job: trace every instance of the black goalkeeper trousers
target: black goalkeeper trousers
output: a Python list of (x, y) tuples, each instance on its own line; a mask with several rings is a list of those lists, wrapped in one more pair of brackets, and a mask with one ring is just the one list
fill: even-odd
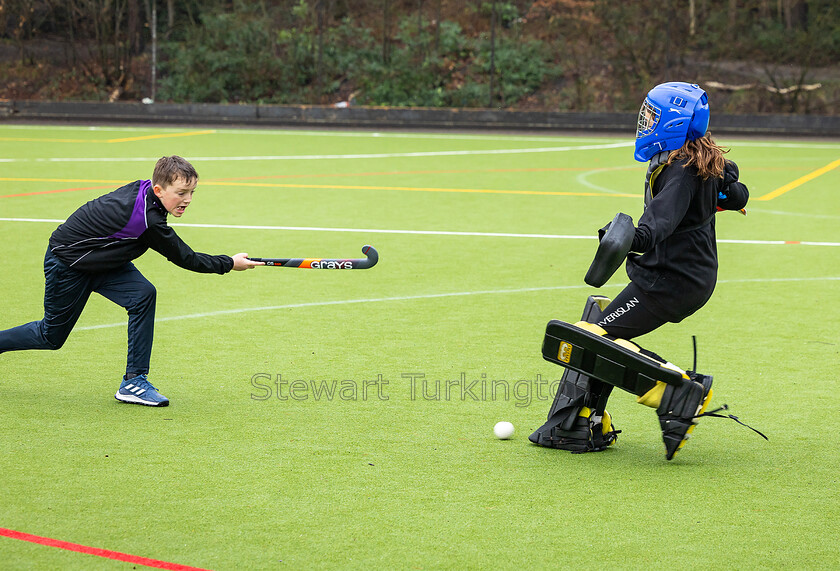
[[(597, 324), (612, 336), (629, 340), (655, 330), (666, 322), (652, 313), (643, 303), (643, 295), (638, 287), (631, 282), (625, 289), (621, 291), (603, 311)], [(595, 411), (596, 415), (602, 415), (613, 387), (605, 383), (590, 378), (590, 390), (594, 395), (598, 395)]]
[(644, 295), (638, 287), (631, 282), (625, 289), (621, 291), (603, 311), (597, 324), (613, 336), (629, 340), (655, 330), (666, 322), (652, 313), (643, 303)]

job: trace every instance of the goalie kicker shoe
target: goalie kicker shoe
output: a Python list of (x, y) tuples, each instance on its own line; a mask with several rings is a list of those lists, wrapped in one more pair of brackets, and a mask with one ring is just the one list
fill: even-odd
[(697, 419), (705, 410), (712, 396), (711, 388), (713, 377), (692, 372), (690, 375), (691, 379), (680, 386), (669, 385), (665, 388), (660, 405), (657, 409), (664, 442), (666, 449), (666, 459), (671, 460), (675, 455), (686, 443), (697, 424)]
[(152, 384), (147, 380), (147, 376), (143, 374), (134, 377), (130, 379), (123, 378), (121, 385), (115, 396), (117, 400), (128, 403), (164, 407), (169, 405), (169, 400), (158, 392)]
[(567, 430), (558, 425), (553, 427), (546, 431), (539, 430), (529, 437), (531, 441), (542, 446), (569, 451), (576, 454), (580, 453), (601, 451), (605, 450), (616, 441), (619, 430), (614, 430), (609, 413), (605, 411), (601, 418), (597, 418), (589, 408), (583, 406)]

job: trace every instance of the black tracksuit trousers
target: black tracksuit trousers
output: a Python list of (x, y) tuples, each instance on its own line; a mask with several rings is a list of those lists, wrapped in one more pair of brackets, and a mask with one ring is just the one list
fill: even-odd
[(0, 332), (0, 352), (35, 349), (56, 350), (63, 345), (77, 321), (92, 292), (97, 293), (126, 309), (128, 313), (128, 345), (126, 373), (148, 374), (153, 340), (156, 297), (156, 289), (130, 261), (117, 269), (98, 273), (85, 272), (72, 269), (62, 262), (48, 249), (44, 261), (45, 283), (44, 318)]

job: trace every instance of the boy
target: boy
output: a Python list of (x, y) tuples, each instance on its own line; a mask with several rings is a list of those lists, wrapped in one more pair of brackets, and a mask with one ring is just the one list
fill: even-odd
[(57, 350), (63, 345), (78, 319), (92, 292), (96, 292), (126, 309), (128, 313), (128, 349), (126, 373), (115, 396), (119, 401), (150, 406), (166, 406), (170, 403), (148, 380), (154, 326), (156, 290), (131, 262), (151, 248), (182, 268), (197, 272), (224, 274), (232, 270), (246, 270), (262, 264), (248, 260), (246, 253), (213, 256), (195, 252), (181, 240), (167, 222), (168, 214), (180, 219), (191, 202), (198, 180), (198, 174), (190, 163), (178, 156), (161, 157), (157, 163), (151, 180), (138, 180), (83, 205), (52, 233), (44, 260), (45, 288), (43, 319), (0, 332), (0, 352), (34, 349)]

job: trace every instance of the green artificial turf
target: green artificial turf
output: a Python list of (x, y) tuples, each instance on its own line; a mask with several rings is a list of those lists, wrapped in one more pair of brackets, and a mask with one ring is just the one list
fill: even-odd
[[(157, 157), (177, 153), (193, 161), (202, 177), (193, 203), (179, 223), (212, 225), (174, 227), (196, 251), (271, 257), (360, 257), (363, 243), (377, 246), (381, 262), (372, 270), (348, 272), (264, 268), (221, 276), (190, 274), (150, 251), (135, 263), (158, 288), (156, 337), (150, 379), (173, 403), (163, 410), (120, 404), (113, 398), (125, 363), (125, 311), (95, 295), (61, 351), (0, 354), (0, 527), (94, 547), (209, 569), (450, 569), (641, 568), (827, 569), (840, 567), (837, 433), (840, 294), (840, 169), (833, 169), (767, 201), (760, 198), (838, 160), (840, 142), (724, 140), (753, 195), (747, 218), (731, 212), (718, 214), (719, 284), (710, 302), (694, 316), (638, 339), (639, 344), (686, 368), (692, 366), (691, 335), (698, 336), (700, 371), (715, 376), (713, 405), (730, 404), (731, 412), (768, 435), (768, 442), (730, 420), (704, 419), (675, 460), (666, 462), (656, 414), (616, 390), (608, 407), (621, 434), (616, 445), (603, 453), (578, 455), (532, 446), (526, 436), (544, 421), (562, 369), (542, 360), (539, 345), (548, 319), (578, 320), (587, 295), (595, 293), (582, 279), (595, 251), (595, 232), (621, 210), (639, 219), (645, 166), (632, 160), (632, 138), (203, 129), (55, 127), (0, 125), (0, 330), (42, 317), (43, 257), (49, 235), (76, 207), (128, 181), (149, 177)], [(133, 565), (0, 537), (1, 567), (16, 569), (121, 569)], [(491, 427), (504, 419), (518, 429), (512, 440), (497, 441)], [(599, 293), (614, 296), (627, 281), (622, 269)]]

